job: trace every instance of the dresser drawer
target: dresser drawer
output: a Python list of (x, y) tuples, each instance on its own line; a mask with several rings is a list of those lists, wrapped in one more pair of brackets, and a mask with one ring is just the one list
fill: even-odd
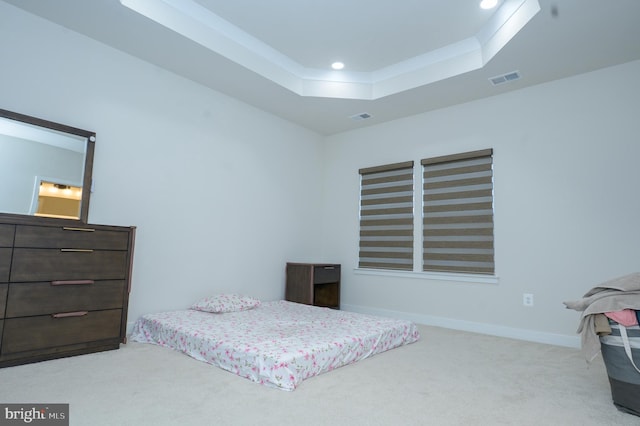
[(12, 250), (11, 248), (0, 248), (0, 282), (9, 282), (9, 274), (11, 262)]
[(25, 316), (32, 316), (50, 314), (61, 312), (84, 311), (115, 309), (123, 308), (123, 303), (125, 291), (125, 280), (111, 280), (109, 281), (97, 281), (85, 284), (59, 284), (53, 285), (49, 282), (21, 283), (10, 283), (7, 299), (6, 318)]
[[(0, 284), (0, 319), (2, 319), (5, 315), (5, 308), (7, 297), (8, 288), (8, 284)], [(0, 327), (0, 337), (2, 334), (2, 330)]]
[(73, 313), (81, 316), (54, 317), (50, 315), (20, 318), (4, 319), (4, 330), (2, 342), (2, 355), (64, 346), (110, 339), (119, 339), (122, 312), (118, 309), (113, 310), (79, 313)]
[(13, 243), (15, 226), (13, 225), (8, 225), (2, 224), (0, 227), (0, 247), (12, 247)]
[(67, 251), (63, 249), (35, 249), (15, 248), (14, 252), (10, 278), (11, 282), (38, 281), (71, 280), (94, 279), (94, 280), (125, 279), (128, 270), (127, 259), (127, 251)]
[(337, 282), (340, 280), (340, 265), (320, 265), (318, 266), (314, 266), (314, 278), (313, 283), (316, 284), (328, 283)]
[(74, 227), (65, 227), (61, 226), (57, 227), (44, 226), (17, 225), (16, 229), (15, 242), (15, 247), (36, 248), (64, 248), (87, 249), (120, 250), (127, 250), (129, 239), (129, 232), (100, 229), (89, 225)]

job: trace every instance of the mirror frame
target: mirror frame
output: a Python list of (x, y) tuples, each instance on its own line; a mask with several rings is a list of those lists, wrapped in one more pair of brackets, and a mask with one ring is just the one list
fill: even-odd
[(92, 172), (94, 157), (96, 134), (95, 132), (85, 130), (38, 118), (22, 114), (7, 110), (0, 109), (0, 117), (17, 121), (40, 127), (74, 135), (86, 138), (86, 147), (84, 169), (84, 174), (82, 184), (82, 193), (79, 217), (78, 220), (84, 223), (88, 223), (88, 217), (90, 196), (92, 183)]

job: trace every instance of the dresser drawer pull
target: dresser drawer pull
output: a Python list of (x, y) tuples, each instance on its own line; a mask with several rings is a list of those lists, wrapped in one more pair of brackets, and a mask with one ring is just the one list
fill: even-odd
[(326, 266), (322, 268), (325, 270), (335, 270), (335, 267), (331, 266)]
[(54, 286), (75, 285), (85, 285), (94, 284), (95, 280), (59, 280), (55, 281), (51, 281), (51, 285)]
[(75, 312), (71, 312), (63, 313), (52, 314), (52, 317), (58, 319), (58, 318), (75, 317), (79, 317), (84, 316), (88, 314), (88, 311), (79, 311)]
[(63, 230), (69, 231), (73, 231), (90, 232), (95, 232), (95, 229), (89, 228), (70, 227), (63, 227)]
[(91, 249), (77, 249), (63, 248), (59, 250), (62, 252), (78, 252), (87, 253), (91, 253), (95, 250)]

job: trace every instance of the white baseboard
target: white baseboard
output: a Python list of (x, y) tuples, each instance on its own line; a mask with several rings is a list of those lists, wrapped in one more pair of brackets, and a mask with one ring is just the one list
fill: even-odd
[(491, 324), (481, 323), (434, 316), (366, 307), (357, 305), (341, 304), (341, 309), (352, 312), (389, 317), (408, 320), (420, 324), (476, 333), (546, 344), (575, 348), (581, 348), (580, 336), (570, 336), (502, 326)]
[[(559, 346), (575, 348), (581, 348), (580, 336), (570, 336), (502, 326), (491, 324), (481, 323), (434, 316), (373, 308), (356, 305), (345, 304), (341, 304), (342, 310), (366, 314), (383, 316), (408, 320), (420, 324), (476, 333), (496, 336)], [(135, 322), (127, 322), (127, 336), (131, 333)]]

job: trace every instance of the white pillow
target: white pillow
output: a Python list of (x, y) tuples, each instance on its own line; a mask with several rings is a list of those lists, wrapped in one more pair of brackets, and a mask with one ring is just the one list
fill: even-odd
[(252, 309), (260, 305), (260, 301), (251, 297), (243, 296), (235, 294), (220, 294), (205, 298), (195, 303), (191, 307), (191, 309), (201, 311), (215, 313), (225, 313), (242, 311)]

